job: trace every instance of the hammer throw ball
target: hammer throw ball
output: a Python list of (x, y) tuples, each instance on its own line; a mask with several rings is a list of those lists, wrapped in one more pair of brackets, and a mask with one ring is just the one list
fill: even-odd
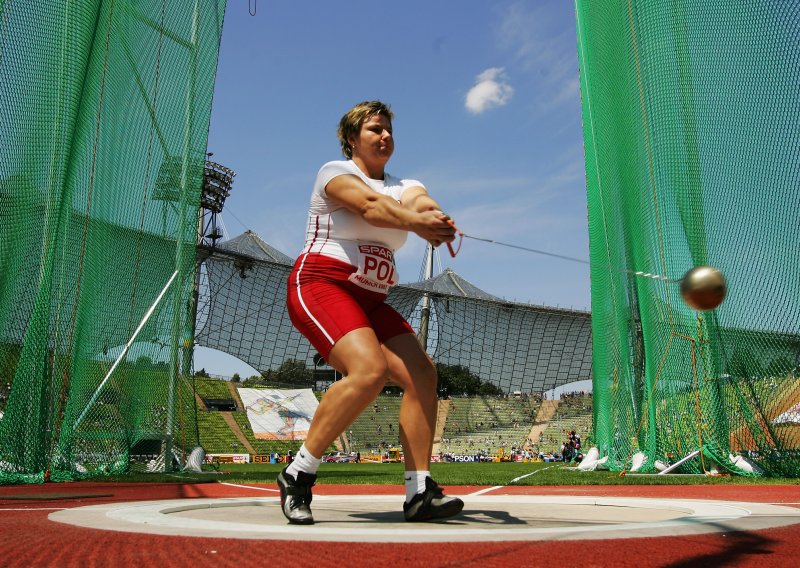
[(727, 286), (724, 276), (720, 270), (710, 266), (699, 266), (689, 270), (684, 276), (680, 284), (680, 290), (683, 298), (687, 305), (699, 311), (710, 311), (720, 305), (726, 296)]

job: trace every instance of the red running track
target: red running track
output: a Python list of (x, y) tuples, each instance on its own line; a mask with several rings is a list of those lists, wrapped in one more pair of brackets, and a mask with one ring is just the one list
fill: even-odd
[[(50, 521), (47, 515), (54, 510), (90, 505), (145, 500), (236, 497), (262, 497), (275, 494), (259, 489), (218, 484), (133, 484), (80, 482), (31, 486), (0, 486), (0, 567), (181, 567), (246, 567), (250, 566), (333, 567), (353, 566), (412, 567), (479, 566), (483, 568), (529, 566), (689, 567), (746, 566), (797, 568), (800, 564), (800, 525), (766, 530), (671, 537), (558, 542), (558, 541), (409, 544), (270, 541), (148, 535), (81, 528)], [(800, 485), (680, 486), (606, 486), (506, 487), (494, 490), (491, 494), (548, 495), (698, 499), (759, 502), (800, 506)], [(317, 485), (315, 495), (374, 494), (397, 494), (400, 508), (403, 489), (399, 486), (351, 486)], [(448, 494), (472, 494), (483, 487), (448, 487)]]

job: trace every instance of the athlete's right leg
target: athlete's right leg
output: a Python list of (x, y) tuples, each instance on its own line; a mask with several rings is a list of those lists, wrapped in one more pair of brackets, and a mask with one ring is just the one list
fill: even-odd
[(377, 395), (385, 384), (388, 373), (387, 362), (365, 308), (381, 300), (382, 296), (369, 293), (350, 284), (348, 278), (355, 268), (345, 263), (319, 255), (306, 255), (299, 258), (287, 283), (287, 306), (293, 324), (317, 349), (330, 365), (343, 374), (344, 378), (334, 383), (323, 396), (313, 418), (304, 446), (314, 458), (320, 458), (330, 445)]
[(322, 398), (313, 418), (305, 443), (306, 449), (319, 458), (333, 442), (361, 413), (376, 397), (385, 386), (388, 371), (386, 358), (372, 328), (358, 328), (347, 333), (335, 344), (328, 357), (328, 363), (344, 375), (342, 379), (331, 385)]
[(287, 307), (294, 325), (344, 378), (332, 385), (323, 397), (315, 413), (305, 441), (296, 458), (278, 477), (283, 512), (291, 523), (309, 524), (314, 522), (310, 507), (312, 496), (311, 489), (316, 480), (316, 472), (323, 454), (330, 445), (379, 393), (387, 379), (387, 363), (379, 342), (362, 305), (346, 284), (353, 267), (335, 260), (307, 254), (299, 258), (287, 283)]
[(338, 340), (328, 356), (328, 363), (345, 375), (327, 390), (316, 410), (304, 444), (295, 460), (279, 474), (277, 481), (281, 494), (281, 506), (284, 514), (291, 523), (311, 525), (314, 521), (310, 506), (313, 497), (311, 489), (316, 480), (316, 471), (323, 453), (331, 444), (358, 416), (375, 398), (384, 386), (387, 378), (387, 362), (372, 328), (358, 328), (347, 333)]

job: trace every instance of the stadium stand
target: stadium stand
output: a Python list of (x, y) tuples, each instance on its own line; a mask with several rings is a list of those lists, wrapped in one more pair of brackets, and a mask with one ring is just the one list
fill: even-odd
[[(201, 444), (207, 453), (249, 453), (255, 455), (268, 455), (275, 453), (285, 456), (289, 451), (296, 452), (302, 444), (302, 440), (260, 440), (255, 437), (245, 410), (218, 412), (211, 408), (207, 411), (198, 411), (198, 424)], [(212, 400), (226, 400), (241, 409), (241, 402), (231, 389), (232, 384), (228, 381), (212, 378), (195, 378), (195, 385), (197, 396), (204, 401)], [(332, 445), (329, 451), (336, 451), (336, 446)], [(323, 393), (314, 393), (319, 399)]]
[(568, 433), (574, 431), (582, 438), (582, 448), (589, 448), (592, 431), (593, 412), (592, 408), (593, 400), (591, 393), (571, 393), (562, 396), (560, 403), (554, 415), (538, 440), (534, 440), (539, 452), (559, 453), (562, 444), (568, 439)]
[(202, 400), (204, 407), (210, 410), (235, 410), (237, 407), (237, 402), (228, 387), (228, 382), (224, 380), (194, 377), (194, 386), (197, 397)]
[(232, 412), (231, 414), (243, 434), (258, 454), (264, 455), (273, 452), (284, 454), (289, 450), (296, 451), (300, 446), (300, 442), (290, 441), (276, 441), (260, 440), (256, 439), (253, 432), (249, 421), (245, 412)]
[(379, 453), (383, 449), (399, 445), (399, 433), (398, 429), (400, 405), (403, 398), (398, 395), (380, 394), (373, 403), (365, 409), (346, 431), (347, 451), (366, 453)]
[(513, 449), (531, 446), (528, 436), (542, 400), (537, 397), (529, 396), (509, 397), (453, 397), (450, 402), (449, 412), (446, 419), (439, 448), (442, 454), (474, 454), (479, 452), (488, 455), (496, 454), (501, 448), (507, 452)]
[(241, 453), (246, 451), (242, 444), (226, 422), (222, 413), (213, 411), (198, 411), (197, 415), (200, 443), (207, 453)]
[[(455, 397), (440, 401), (434, 453), (457, 455), (475, 455), (496, 456), (501, 449), (507, 454), (513, 449), (530, 449), (536, 454), (545, 453), (557, 454), (569, 431), (575, 430), (581, 437), (585, 447), (592, 429), (592, 394), (573, 393), (564, 396), (560, 401), (542, 401), (540, 397), (531, 395)], [(282, 455), (298, 450), (303, 440), (256, 440), (245, 410), (231, 412), (199, 411), (198, 415), (201, 443), (208, 453), (235, 453), (248, 452), (263, 455), (274, 453)], [(398, 423), (402, 395), (380, 394), (327, 451), (359, 452), (365, 455), (384, 453), (390, 448), (400, 446)], [(198, 397), (231, 398), (227, 382), (214, 379), (196, 379)], [(234, 422), (233, 427), (226, 421), (226, 416)], [(314, 392), (319, 399), (324, 393)]]

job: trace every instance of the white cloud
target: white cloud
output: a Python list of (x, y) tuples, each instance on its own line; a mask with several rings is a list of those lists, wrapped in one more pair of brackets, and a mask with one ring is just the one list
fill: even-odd
[(521, 81), (526, 73), (536, 82), (536, 88), (531, 92), (541, 112), (549, 112), (557, 108), (575, 108), (579, 101), (578, 64), (574, 25), (568, 27), (565, 23), (574, 21), (574, 9), (562, 0), (543, 0), (537, 3), (517, 2), (510, 5), (503, 15), (496, 30), (498, 45), (513, 56), (512, 67), (517, 70), (517, 82)]
[(514, 90), (508, 82), (508, 79), (503, 68), (489, 68), (478, 75), (476, 79), (476, 83), (468, 92), (465, 99), (465, 106), (467, 110), (474, 114), (479, 114), (496, 107), (503, 106), (509, 102), (513, 95)]
[(559, 21), (558, 17), (571, 10), (565, 7), (557, 8), (552, 4), (563, 4), (563, 0), (555, 0), (550, 2), (534, 3), (519, 2), (509, 6), (497, 29), (497, 38), (500, 45), (505, 49), (513, 53), (518, 63), (526, 68), (544, 71), (548, 75), (561, 75), (565, 72), (573, 75), (575, 66), (568, 70), (563, 68), (574, 61), (576, 54), (574, 28), (565, 28)]

